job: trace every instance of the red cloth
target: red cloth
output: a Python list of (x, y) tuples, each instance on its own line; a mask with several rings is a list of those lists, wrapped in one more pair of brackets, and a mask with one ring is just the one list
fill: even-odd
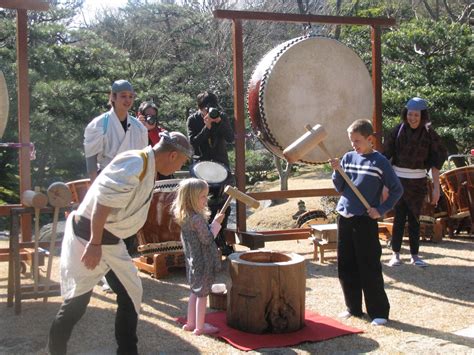
[[(233, 346), (241, 350), (246, 351), (262, 348), (268, 348), (285, 347), (298, 344), (304, 342), (313, 342), (325, 340), (344, 335), (360, 333), (364, 331), (351, 327), (347, 326), (337, 321), (310, 311), (306, 309), (305, 314), (305, 326), (298, 331), (290, 333), (276, 334), (256, 334), (248, 333), (229, 327), (226, 322), (226, 311), (210, 313), (206, 314), (206, 322), (221, 329), (218, 333), (212, 335), (223, 339)], [(176, 320), (181, 324), (185, 324), (185, 318), (180, 317)]]

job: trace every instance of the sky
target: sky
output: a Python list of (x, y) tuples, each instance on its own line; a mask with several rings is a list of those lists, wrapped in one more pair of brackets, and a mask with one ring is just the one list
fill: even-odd
[(128, 0), (86, 0), (84, 3), (84, 10), (93, 13), (105, 7), (110, 8), (115, 8), (120, 7), (126, 4)]
[[(93, 19), (97, 11), (106, 8), (112, 9), (122, 7), (127, 3), (127, 0), (85, 0), (83, 6), (83, 10), (84, 16), (87, 22), (92, 19)], [(83, 22), (80, 14), (78, 17), (78, 22)]]

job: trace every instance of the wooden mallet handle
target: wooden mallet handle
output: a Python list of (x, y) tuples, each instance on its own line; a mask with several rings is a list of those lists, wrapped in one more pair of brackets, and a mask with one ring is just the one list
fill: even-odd
[[(337, 170), (341, 175), (349, 186), (367, 209), (370, 209), (371, 207), (367, 200), (364, 197), (345, 172), (340, 165), (337, 165)], [(320, 141), (319, 146), (323, 152), (327, 155), (329, 159), (333, 159), (332, 158), (330, 154), (322, 141), (321, 143)]]
[(33, 264), (33, 268), (34, 290), (35, 294), (38, 290), (39, 278), (39, 246), (40, 230), (39, 223), (40, 209), (46, 207), (48, 200), (47, 196), (39, 191), (39, 187), (35, 187), (35, 191), (29, 190), (25, 190), (22, 195), (22, 200), (23, 204), (29, 207), (33, 207), (35, 211), (35, 230)]
[(65, 183), (60, 182), (56, 182), (51, 184), (48, 188), (47, 193), (49, 204), (54, 207), (53, 220), (53, 224), (52, 228), (50, 244), (46, 278), (45, 283), (44, 292), (45, 296), (42, 300), (47, 303), (53, 259), (55, 252), (55, 245), (57, 234), (57, 228), (59, 213), (59, 209), (67, 206), (71, 204), (72, 198), (72, 194), (69, 188)]

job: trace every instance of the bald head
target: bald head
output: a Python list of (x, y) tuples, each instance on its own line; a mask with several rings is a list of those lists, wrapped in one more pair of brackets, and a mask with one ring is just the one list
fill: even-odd
[(155, 160), (156, 170), (163, 175), (171, 175), (177, 170), (179, 170), (186, 161), (192, 157), (193, 153), (193, 149), (189, 141), (186, 136), (179, 132), (162, 132), (160, 135), (161, 139), (153, 148), (155, 155)]
[(179, 132), (160, 132), (160, 141), (152, 149), (157, 153), (170, 152), (174, 151), (182, 153), (188, 157), (191, 158), (193, 154), (193, 149), (189, 141), (185, 135)]

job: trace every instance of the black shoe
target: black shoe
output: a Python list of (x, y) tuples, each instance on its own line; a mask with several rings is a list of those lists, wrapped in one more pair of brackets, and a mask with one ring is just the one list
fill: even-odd
[(222, 247), (221, 250), (223, 256), (227, 256), (233, 253), (234, 253), (234, 250), (233, 246), (229, 245), (226, 245)]

